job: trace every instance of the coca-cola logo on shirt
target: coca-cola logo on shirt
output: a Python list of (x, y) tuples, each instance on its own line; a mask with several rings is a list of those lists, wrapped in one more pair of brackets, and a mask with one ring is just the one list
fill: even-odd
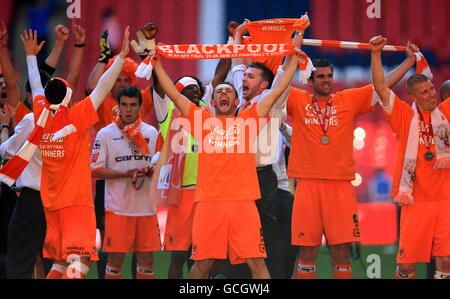
[(240, 125), (238, 124), (231, 127), (226, 130), (219, 128), (215, 126), (212, 126), (208, 139), (209, 144), (215, 147), (221, 148), (225, 148), (232, 147), (239, 144), (239, 140), (241, 133)]
[[(305, 107), (305, 124), (308, 125), (319, 125), (320, 123), (319, 117), (318, 117), (317, 113), (314, 108), (311, 104), (307, 104)], [(339, 120), (337, 116), (337, 106), (333, 105), (331, 108), (330, 124), (328, 125), (333, 126), (338, 126), (339, 124)], [(326, 107), (322, 107), (321, 110), (322, 114), (325, 114)]]

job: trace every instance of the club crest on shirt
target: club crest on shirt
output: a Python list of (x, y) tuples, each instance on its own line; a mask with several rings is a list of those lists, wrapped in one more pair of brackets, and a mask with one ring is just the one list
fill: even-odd
[(129, 141), (128, 145), (132, 155), (139, 155), (139, 151), (134, 143), (130, 142)]

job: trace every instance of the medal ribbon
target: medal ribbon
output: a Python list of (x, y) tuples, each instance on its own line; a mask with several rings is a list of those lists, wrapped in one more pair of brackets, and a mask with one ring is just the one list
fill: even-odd
[(423, 117), (422, 113), (418, 110), (418, 112), (420, 119), (421, 123), (420, 121), (419, 129), (421, 133), (423, 138), (424, 138), (424, 142), (427, 149), (427, 151), (429, 151), (433, 141), (433, 129), (431, 123), (427, 126)]
[(327, 135), (327, 133), (329, 126), (331, 115), (332, 101), (332, 97), (330, 96), (327, 102), (325, 110), (325, 114), (323, 114), (318, 103), (317, 99), (314, 97), (312, 98), (313, 104), (315, 111), (319, 118), (319, 120), (325, 136)]

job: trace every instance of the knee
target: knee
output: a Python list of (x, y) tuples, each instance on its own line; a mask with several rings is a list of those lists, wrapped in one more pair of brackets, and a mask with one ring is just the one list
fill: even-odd
[(124, 259), (124, 257), (122, 254), (118, 254), (110, 253), (108, 254), (108, 258), (107, 260), (108, 264), (109, 264), (114, 267), (121, 267)]
[(209, 272), (209, 271), (212, 267), (214, 261), (212, 260), (203, 260), (199, 261), (195, 261), (195, 266), (199, 272), (205, 273)]
[(309, 264), (315, 264), (317, 256), (317, 252), (318, 248), (316, 247), (303, 247), (303, 245), (300, 249), (299, 258), (302, 262)]
[(350, 251), (350, 245), (348, 244), (339, 244), (341, 245), (336, 245), (330, 246), (330, 251), (334, 262), (340, 264), (347, 264), (351, 263), (349, 255)]
[(415, 264), (399, 264), (398, 266), (401, 273), (409, 275), (410, 274), (412, 274), (416, 272), (417, 265)]
[(446, 256), (444, 257), (436, 257), (436, 270), (440, 271), (441, 272), (450, 273), (450, 256)]
[(255, 270), (264, 269), (266, 266), (265, 262), (263, 258), (257, 258), (253, 259), (247, 259), (246, 262), (249, 267), (251, 270)]
[(153, 264), (153, 253), (151, 252), (147, 253), (141, 253), (137, 254), (137, 263), (142, 267), (151, 267)]

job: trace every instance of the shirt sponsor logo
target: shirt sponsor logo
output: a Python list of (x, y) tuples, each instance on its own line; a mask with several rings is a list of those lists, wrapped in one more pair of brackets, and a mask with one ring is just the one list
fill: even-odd
[(151, 159), (151, 157), (144, 155), (128, 155), (126, 156), (116, 157), (115, 160), (117, 163), (120, 162), (130, 161), (134, 160), (139, 161), (148, 161), (148, 163)]
[[(305, 124), (308, 125), (320, 125), (320, 121), (318, 116), (313, 106), (314, 105), (312, 105), (308, 103), (305, 107)], [(337, 106), (332, 106), (331, 110), (331, 114), (329, 122), (329, 126), (338, 126), (339, 124), (339, 120), (337, 116)], [(325, 107), (321, 109), (322, 114), (325, 115), (325, 113), (326, 105)]]
[(54, 141), (51, 140), (54, 134), (50, 133), (46, 133), (42, 135), (40, 145), (39, 143), (39, 148), (43, 157), (46, 158), (65, 158), (64, 138), (61, 138)]
[(425, 123), (421, 121), (420, 123), (419, 121), (419, 144), (427, 145), (435, 144), (435, 140), (434, 140), (433, 136), (425, 136), (427, 135), (422, 133), (425, 131), (431, 130), (430, 129), (430, 125)]
[(219, 148), (227, 148), (235, 146), (240, 144), (239, 141), (241, 133), (240, 125), (238, 124), (231, 127), (226, 130), (219, 128), (215, 126), (212, 127), (208, 137), (208, 143), (214, 147)]

